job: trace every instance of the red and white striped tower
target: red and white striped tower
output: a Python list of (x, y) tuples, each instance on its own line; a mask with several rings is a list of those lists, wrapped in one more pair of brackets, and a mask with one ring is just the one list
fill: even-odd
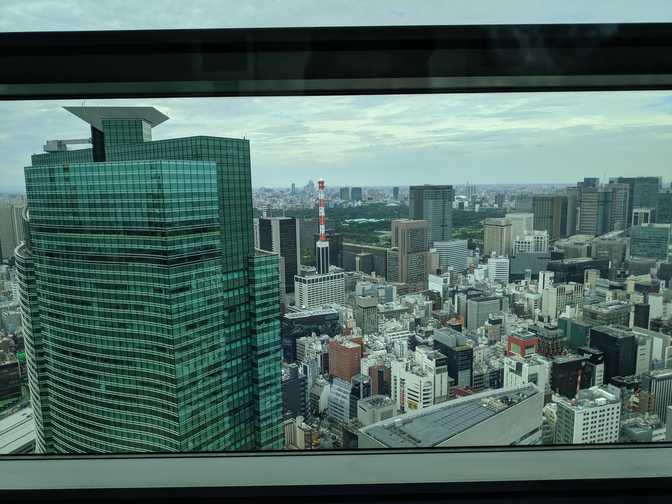
[(319, 214), (319, 231), (320, 237), (316, 245), (316, 258), (317, 272), (320, 274), (325, 274), (329, 273), (329, 243), (326, 237), (326, 207), (325, 184), (323, 179), (318, 179), (319, 201), (319, 205), (318, 210)]

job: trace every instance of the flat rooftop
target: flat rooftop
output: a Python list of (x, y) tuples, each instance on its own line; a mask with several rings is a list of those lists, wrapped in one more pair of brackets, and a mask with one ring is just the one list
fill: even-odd
[(0, 421), (0, 455), (25, 452), (25, 449), (35, 441), (35, 425), (33, 415), (31, 408), (26, 407)]
[(364, 428), (360, 431), (387, 447), (396, 448), (421, 448), (437, 446), (454, 436), (540, 393), (534, 385), (527, 384), (519, 387), (496, 391), (488, 391), (435, 405), (419, 412), (404, 415), (382, 421)]

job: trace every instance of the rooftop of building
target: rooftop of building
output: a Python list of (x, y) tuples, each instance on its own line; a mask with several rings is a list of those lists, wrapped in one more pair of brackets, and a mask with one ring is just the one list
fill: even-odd
[(598, 326), (593, 326), (590, 331), (598, 331), (609, 335), (616, 338), (624, 338), (634, 336), (634, 334), (630, 328), (625, 326), (619, 325), (602, 325)]
[(613, 404), (620, 404), (620, 391), (617, 387), (606, 385), (608, 386), (592, 387), (588, 389), (579, 390), (577, 397), (573, 399), (569, 399), (561, 397), (559, 403), (564, 405), (572, 409), (577, 410), (588, 409)]
[(0, 455), (15, 453), (18, 451), (22, 451), (23, 447), (33, 442), (35, 438), (35, 427), (33, 415), (31, 408), (26, 407), (0, 420)]
[(362, 432), (386, 446), (394, 448), (420, 448), (437, 446), (464, 431), (540, 393), (534, 385), (527, 384), (516, 388), (478, 393), (429, 407), (416, 413), (412, 413), (379, 422), (363, 428)]
[(296, 311), (289, 311), (284, 314), (284, 318), (291, 319), (298, 319), (306, 317), (322, 315), (334, 314), (338, 315), (338, 311), (334, 308), (330, 307), (319, 307), (317, 308), (303, 309)]
[(83, 120), (100, 131), (103, 131), (103, 120), (141, 120), (147, 122), (153, 127), (164, 122), (170, 118), (154, 107), (133, 107), (111, 106), (69, 106), (63, 108)]
[(358, 401), (358, 406), (370, 407), (373, 408), (388, 407), (394, 405), (394, 401), (389, 397), (382, 395), (373, 395), (369, 397)]
[(626, 309), (630, 310), (630, 304), (625, 301), (621, 301), (616, 300), (612, 301), (601, 302), (596, 304), (592, 304), (584, 307), (584, 313), (587, 311), (599, 312), (607, 314)]

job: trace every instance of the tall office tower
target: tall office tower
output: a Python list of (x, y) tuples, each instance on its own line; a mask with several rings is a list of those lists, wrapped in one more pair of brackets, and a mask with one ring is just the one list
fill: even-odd
[(394, 187), (393, 188), (393, 199), (398, 201), (399, 199), (399, 188), (400, 187), (396, 186)]
[(491, 283), (498, 282), (507, 284), (509, 279), (509, 274), (510, 262), (508, 257), (496, 256), (492, 256), (488, 258), (487, 266), (488, 272), (488, 278)]
[(519, 235), (514, 238), (512, 244), (512, 254), (515, 256), (522, 254), (535, 253), (535, 254), (548, 252), (549, 244), (549, 237), (547, 231), (533, 231), (529, 234)]
[(291, 191), (290, 189), (291, 195), (295, 195), (296, 193), (296, 185), (297, 184), (293, 183), (291, 185)]
[(645, 225), (633, 226), (630, 230), (630, 257), (644, 257), (663, 261), (667, 260), (671, 236), (671, 224), (649, 224)]
[(283, 280), (285, 288), (285, 292), (294, 292), (294, 276), (299, 272), (301, 265), (300, 234), (300, 227), (297, 219), (289, 217), (263, 217), (258, 219), (259, 241), (259, 249), (277, 253), (281, 257), (284, 265)]
[(363, 199), (363, 192), (361, 187), (352, 187), (350, 191), (350, 199), (353, 201), (362, 201)]
[(649, 208), (637, 207), (633, 208), (632, 212), (630, 225), (632, 226), (645, 225), (657, 222), (656, 221), (656, 208)]
[(348, 187), (341, 187), (339, 191), (339, 196), (342, 201), (349, 201), (350, 199), (350, 188)]
[(392, 221), (391, 228), (392, 233), (391, 240), (392, 248), (398, 250), (398, 281), (407, 284), (411, 290), (417, 291), (426, 289), (429, 270), (429, 222), (425, 220), (413, 220), (401, 219)]
[(452, 237), (452, 206), (454, 199), (454, 190), (452, 185), (423, 185), (421, 186), (411, 186), (409, 189), (409, 217), (413, 220), (425, 220), (429, 222), (429, 243), (450, 240)]
[(533, 197), (534, 230), (541, 231), (548, 231), (549, 237), (553, 240), (571, 235), (574, 233), (576, 218), (576, 200), (574, 196), (560, 195), (538, 195)]
[(544, 395), (531, 383), (514, 388), (490, 390), (449, 401), (431, 407), (412, 415), (398, 416), (369, 425), (360, 430), (358, 436), (358, 448), (418, 448), (460, 446), (466, 447), (480, 445), (531, 445), (540, 444), (542, 427), (542, 410), (544, 406)]
[[(337, 232), (333, 229), (326, 229), (326, 240), (329, 246), (329, 264), (343, 269), (343, 235)], [(314, 242), (316, 245), (316, 258), (318, 255), (318, 250), (319, 232), (314, 235)]]
[(624, 230), (629, 227), (632, 214), (632, 208), (630, 200), (630, 189), (628, 185), (611, 182), (605, 186), (605, 190), (611, 193), (611, 201), (609, 210), (608, 231), (613, 231)]
[(504, 218), (486, 218), (484, 225), (484, 255), (489, 256), (494, 253), (498, 255), (507, 256), (511, 254), (511, 224)]
[(298, 416), (305, 416), (307, 413), (307, 395), (306, 391), (307, 385), (307, 377), (301, 372), (298, 363), (291, 363), (282, 373), (282, 385), (283, 413), (284, 419), (294, 418)]
[(534, 213), (506, 213), (505, 218), (511, 225), (511, 233), (512, 239), (516, 239), (516, 237), (532, 234), (534, 227)]
[(580, 204), (579, 233), (589, 235), (600, 235), (609, 231), (609, 211), (612, 193), (596, 187), (585, 187), (581, 189)]
[(646, 412), (658, 415), (661, 421), (665, 423), (668, 416), (668, 409), (672, 404), (672, 369), (658, 369), (643, 373), (641, 376), (641, 385), (640, 400), (643, 405), (647, 406)]
[(672, 223), (672, 189), (667, 189), (667, 190), (659, 192), (657, 198), (655, 222), (660, 223)]
[(24, 243), (17, 248), (17, 266), (32, 404), (35, 412), (37, 452), (120, 452), (229, 450), (282, 447), (279, 334), (278, 257), (253, 250), (249, 141), (199, 136), (151, 142), (151, 129), (168, 118), (153, 107), (67, 107), (69, 111), (91, 125), (93, 148), (35, 154), (25, 172), (28, 207)]
[(505, 198), (505, 194), (501, 193), (497, 193), (494, 198), (496, 207), (499, 208), (503, 208), (504, 206)]
[(608, 325), (591, 327), (590, 332), (590, 346), (604, 352), (605, 358), (604, 382), (608, 384), (612, 377), (617, 376), (629, 376), (634, 374), (636, 370), (636, 356), (637, 342), (633, 333), (625, 327), (619, 326), (609, 326)]
[(611, 443), (618, 442), (620, 433), (621, 398), (619, 389), (608, 385), (601, 387), (594, 387), (584, 390), (580, 390), (576, 399), (571, 400), (563, 398), (557, 403), (556, 444), (578, 444)]
[(611, 182), (628, 186), (629, 199), (627, 206), (627, 215), (632, 217), (633, 208), (644, 207), (655, 207), (657, 203), (657, 197), (661, 187), (661, 177), (648, 177), (618, 177), (611, 179)]
[(572, 306), (581, 309), (583, 302), (584, 285), (581, 283), (571, 283), (551, 285), (542, 290), (542, 314), (556, 320), (565, 310), (568, 306)]
[(377, 297), (365, 296), (357, 296), (355, 301), (354, 312), (354, 317), (358, 327), (362, 329), (364, 335), (376, 334), (378, 331), (378, 301)]
[(26, 205), (22, 203), (6, 202), (0, 204), (0, 262), (14, 256), (15, 247), (23, 241), (23, 213)]
[(469, 253), (467, 240), (451, 240), (447, 241), (438, 241), (433, 244), (439, 255), (439, 265), (443, 272), (451, 268), (456, 272), (463, 272), (467, 267), (467, 258)]

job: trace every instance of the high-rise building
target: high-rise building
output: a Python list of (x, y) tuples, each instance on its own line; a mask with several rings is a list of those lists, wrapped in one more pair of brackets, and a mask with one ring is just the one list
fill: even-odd
[(427, 276), (429, 272), (429, 222), (425, 220), (411, 220), (401, 219), (392, 221), (391, 228), (392, 233), (391, 242), (393, 249), (398, 249), (398, 282), (406, 283), (411, 290), (425, 290), (427, 283)]
[(534, 230), (539, 231), (546, 231), (551, 239), (556, 239), (569, 236), (573, 234), (576, 226), (576, 197), (565, 195), (537, 195), (533, 197), (533, 216)]
[(293, 418), (300, 416), (302, 417), (307, 414), (307, 378), (300, 370), (298, 364), (292, 363), (282, 372), (282, 391), (283, 401), (284, 419)]
[(417, 412), (387, 419), (360, 429), (358, 437), (358, 448), (423, 448), (457, 446), (495, 445), (499, 446), (512, 445), (535, 445), (541, 442), (543, 395), (533, 384), (526, 384), (518, 387), (484, 391), (432, 406)]
[[(333, 229), (326, 229), (326, 240), (329, 246), (329, 264), (343, 269), (343, 235), (337, 232)], [(316, 258), (319, 252), (319, 233), (315, 233), (314, 238), (316, 246)]]
[(505, 356), (503, 364), (504, 366), (503, 387), (509, 388), (531, 383), (535, 385), (543, 393), (550, 389), (550, 377), (551, 361), (543, 357), (533, 354), (523, 357), (516, 353)]
[(505, 194), (501, 193), (496, 193), (494, 198), (495, 204), (497, 208), (503, 208), (504, 206), (505, 198)]
[(356, 375), (360, 373), (360, 364), (362, 353), (362, 348), (361, 344), (355, 341), (346, 339), (335, 339), (330, 342), (328, 346), (329, 358), (329, 374), (348, 382)]
[(579, 391), (576, 399), (571, 400), (562, 398), (557, 404), (557, 418), (555, 443), (560, 444), (578, 444), (611, 443), (618, 442), (620, 433), (621, 398), (619, 389), (608, 385), (601, 387), (594, 387)]
[(426, 220), (429, 224), (429, 243), (451, 240), (452, 236), (452, 206), (454, 199), (454, 190), (452, 185), (423, 185), (421, 186), (411, 186), (409, 189), (409, 217), (413, 220)]
[(35, 154), (25, 172), (28, 207), (25, 242), (17, 250), (17, 266), (32, 404), (35, 415), (38, 452), (69, 452), (210, 451), (282, 447), (279, 328), (278, 257), (253, 250), (249, 141), (201, 136), (151, 141), (151, 129), (168, 118), (152, 107), (70, 107), (66, 109), (91, 125), (92, 148)]
[(391, 370), (391, 396), (395, 403), (397, 412), (412, 412), (424, 409), (448, 399), (450, 390), (450, 383), (447, 358), (443, 353), (424, 346), (418, 346), (414, 353), (405, 358), (392, 361)]
[(511, 230), (512, 240), (519, 236), (523, 236), (528, 234), (532, 234), (534, 230), (534, 213), (506, 213), (505, 218), (511, 225)]
[(433, 340), (434, 348), (446, 356), (447, 360), (448, 375), (454, 380), (454, 384), (459, 387), (471, 387), (473, 383), (474, 356), (472, 347), (467, 345), (465, 336), (455, 330), (448, 328), (443, 328), (434, 330)]
[(339, 196), (341, 200), (345, 201), (349, 201), (350, 199), (350, 188), (348, 187), (341, 187), (339, 191)]
[(656, 208), (655, 222), (660, 223), (672, 223), (672, 189), (668, 189), (658, 193)]
[(20, 203), (5, 202), (0, 204), (0, 262), (14, 256), (15, 247), (23, 241), (23, 212), (26, 204)]
[(393, 199), (398, 201), (399, 199), (399, 188), (400, 187), (396, 186), (394, 187), (393, 188)]
[(668, 258), (671, 233), (671, 224), (646, 224), (634, 226), (630, 229), (630, 255), (633, 257), (642, 257), (656, 259), (664, 261)]
[(542, 314), (556, 320), (565, 310), (569, 306), (577, 307), (579, 310), (583, 305), (584, 284), (572, 282), (570, 283), (555, 284), (542, 290)]
[(364, 335), (374, 334), (378, 332), (378, 300), (376, 297), (366, 296), (357, 296), (355, 302), (354, 311), (354, 317), (358, 327), (362, 329)]
[(507, 256), (511, 254), (511, 229), (512, 225), (504, 218), (486, 218), (484, 225), (484, 255), (488, 256), (494, 253), (503, 256)]
[(672, 369), (656, 369), (658, 370), (647, 371), (641, 375), (641, 386), (640, 399), (642, 402), (650, 405), (647, 412), (656, 414), (664, 424), (667, 420), (668, 410), (672, 403)]
[(655, 207), (658, 201), (657, 197), (661, 187), (661, 177), (617, 177), (611, 180), (615, 183), (627, 185), (629, 196), (627, 206), (627, 215), (632, 217), (634, 208), (647, 207), (651, 208)]
[(656, 208), (646, 208), (636, 207), (638, 208), (633, 208), (632, 213), (630, 225), (635, 226), (650, 224), (657, 222), (655, 217), (656, 213)]
[(509, 280), (509, 274), (510, 262), (508, 257), (496, 256), (492, 256), (488, 258), (487, 266), (488, 272), (488, 278), (491, 283), (498, 282), (507, 284)]
[(611, 182), (601, 187), (585, 187), (581, 189), (579, 233), (589, 235), (600, 235), (611, 231), (627, 229), (632, 211), (630, 204), (630, 187), (626, 184)]
[(350, 190), (350, 199), (353, 201), (362, 201), (363, 199), (363, 192), (361, 187), (352, 187)]
[(295, 292), (295, 305), (300, 308), (305, 309), (309, 309), (318, 308), (333, 304), (344, 304), (345, 300), (345, 274), (341, 271), (333, 271), (323, 274), (312, 272), (294, 276)]
[(593, 386), (594, 376), (593, 378), (594, 367), (590, 365), (589, 357), (581, 355), (566, 354), (552, 357), (551, 372), (551, 382), (550, 387), (552, 391), (568, 398), (574, 398), (577, 394), (579, 390), (589, 388)]
[(590, 346), (604, 352), (604, 382), (609, 383), (613, 376), (630, 376), (635, 374), (636, 366), (637, 343), (634, 334), (625, 327), (603, 325), (590, 328)]
[(469, 253), (467, 240), (451, 240), (447, 241), (434, 241), (433, 246), (437, 251), (439, 255), (439, 263), (440, 267), (444, 272), (451, 268), (456, 272), (463, 272), (467, 267), (467, 258)]
[(298, 274), (301, 266), (300, 233), (300, 227), (297, 219), (289, 217), (262, 217), (258, 219), (259, 245), (260, 249), (277, 253), (282, 259), (284, 269), (282, 281), (285, 287), (285, 292), (289, 293), (294, 291), (294, 276)]

